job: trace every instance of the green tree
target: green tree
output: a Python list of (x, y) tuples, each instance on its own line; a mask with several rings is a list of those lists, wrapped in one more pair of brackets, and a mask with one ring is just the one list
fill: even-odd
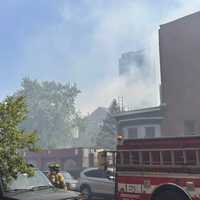
[(38, 138), (36, 133), (32, 132), (26, 133), (19, 128), (19, 124), (25, 119), (27, 112), (26, 104), (24, 97), (7, 97), (4, 101), (0, 103), (0, 160), (0, 172), (1, 176), (5, 177), (7, 183), (11, 178), (15, 178), (18, 172), (28, 173), (30, 176), (33, 172), (31, 168), (26, 162), (24, 158), (20, 155), (20, 151), (25, 150), (36, 150), (37, 148), (36, 143)]
[(18, 95), (22, 95), (26, 97), (28, 106), (29, 112), (27, 119), (22, 123), (22, 128), (29, 131), (36, 130), (38, 133), (40, 138), (39, 143), (41, 147), (48, 148), (61, 148), (73, 145), (73, 132), (77, 124), (77, 119), (79, 120), (75, 105), (75, 100), (77, 96), (80, 92), (77, 88), (75, 84), (69, 84), (71, 83), (63, 84), (52, 81), (46, 81), (40, 82), (36, 80), (32, 80), (25, 78), (22, 82), (22, 89), (18, 93)]
[(120, 111), (120, 108), (118, 104), (117, 103), (116, 99), (113, 99), (113, 100), (110, 106), (106, 117), (104, 121), (103, 122), (102, 127), (99, 133), (98, 134), (96, 142), (98, 147), (102, 148), (111, 149), (115, 149), (116, 145), (116, 140), (117, 126), (117, 122), (113, 116), (113, 114), (114, 114)]

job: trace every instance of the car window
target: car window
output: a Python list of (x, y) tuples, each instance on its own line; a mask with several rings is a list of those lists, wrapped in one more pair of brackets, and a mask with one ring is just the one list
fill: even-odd
[(91, 171), (87, 171), (83, 174), (85, 174), (85, 176), (92, 177), (96, 177), (97, 175), (97, 170), (89, 170)]
[(105, 171), (103, 170), (98, 169), (96, 170), (92, 170), (85, 172), (85, 175), (89, 177), (102, 178), (107, 178), (107, 175)]
[(30, 189), (34, 187), (41, 186), (52, 186), (52, 185), (48, 179), (43, 173), (38, 170), (36, 170), (34, 176), (28, 177), (28, 175), (26, 174), (19, 174), (16, 180), (13, 180), (8, 186), (8, 191), (13, 190), (26, 189)]
[(71, 175), (70, 173), (66, 172), (61, 172), (63, 175), (65, 180), (68, 179), (74, 179)]
[(102, 170), (98, 170), (98, 177), (101, 178), (107, 178), (107, 176), (106, 171)]
[(106, 177), (114, 177), (115, 176), (113, 171), (109, 170), (107, 170), (106, 173)]

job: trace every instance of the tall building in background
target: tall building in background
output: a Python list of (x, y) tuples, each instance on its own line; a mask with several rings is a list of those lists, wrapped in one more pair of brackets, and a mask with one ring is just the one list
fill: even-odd
[(141, 51), (131, 52), (127, 52), (122, 54), (119, 60), (119, 75), (127, 75), (131, 73), (134, 69), (134, 68), (138, 68), (140, 70), (145, 70), (145, 51), (143, 50), (139, 50)]
[(162, 135), (174, 136), (200, 134), (200, 12), (198, 12), (160, 26), (159, 35), (160, 58), (161, 76), (161, 105), (165, 105), (164, 119), (162, 126)]

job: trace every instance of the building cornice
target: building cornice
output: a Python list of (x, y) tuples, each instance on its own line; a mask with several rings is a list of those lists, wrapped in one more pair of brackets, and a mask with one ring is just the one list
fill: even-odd
[(125, 122), (135, 121), (144, 120), (161, 120), (165, 118), (162, 117), (136, 117), (138, 118), (127, 119), (119, 120), (118, 124), (119, 122), (119, 124)]
[(145, 113), (157, 111), (160, 111), (161, 109), (161, 107), (159, 106), (157, 107), (153, 107), (141, 109), (128, 111), (121, 112), (113, 114), (113, 117), (119, 117), (123, 116), (136, 114)]

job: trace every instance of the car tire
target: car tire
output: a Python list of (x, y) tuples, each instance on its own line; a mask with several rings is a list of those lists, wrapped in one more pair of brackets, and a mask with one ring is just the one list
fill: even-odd
[(92, 194), (91, 190), (89, 186), (85, 186), (81, 187), (81, 190), (80, 190), (83, 195), (85, 200), (91, 200), (92, 198)]

